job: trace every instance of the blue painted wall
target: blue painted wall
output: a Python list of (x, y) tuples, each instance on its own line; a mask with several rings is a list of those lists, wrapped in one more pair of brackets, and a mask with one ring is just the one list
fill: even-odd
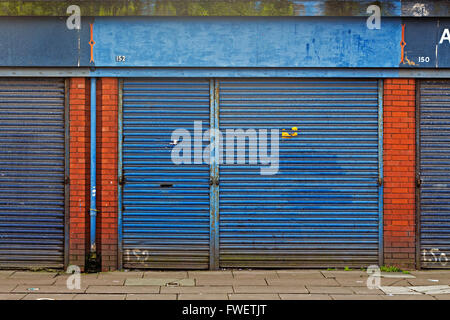
[[(366, 25), (366, 18), (299, 18), (293, 17), (271, 18), (230, 18), (182, 17), (170, 18), (95, 18), (94, 37), (96, 42), (94, 58), (96, 66), (125, 67), (141, 66), (154, 67), (399, 67), (399, 50), (401, 38), (401, 18), (383, 18), (381, 30), (369, 30)], [(125, 56), (125, 62), (115, 62), (118, 55)]]

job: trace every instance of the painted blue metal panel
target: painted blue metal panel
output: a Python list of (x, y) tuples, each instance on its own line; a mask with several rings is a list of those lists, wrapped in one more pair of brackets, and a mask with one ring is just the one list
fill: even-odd
[[(201, 68), (197, 69), (183, 68), (99, 68), (91, 72), (91, 76), (100, 77), (165, 77), (184, 78), (188, 77), (193, 78), (199, 77), (203, 78), (208, 77), (240, 78), (247, 77), (272, 78), (274, 77), (287, 78), (309, 78), (313, 77), (322, 78), (450, 78), (450, 69), (398, 69), (374, 68), (370, 69), (366, 68), (355, 69), (345, 68), (319, 68), (321, 69), (307, 68)], [(30, 69), (12, 71), (21, 76), (33, 76), (37, 71)], [(53, 76), (52, 70), (43, 70), (39, 72)], [(10, 71), (6, 71), (9, 76), (13, 73)], [(67, 76), (72, 76), (72, 75), (66, 72)], [(3, 73), (0, 68), (0, 75)]]
[(450, 80), (429, 80), (420, 82), (420, 179), (420, 235), (421, 267), (426, 268), (450, 268), (450, 146)]
[(64, 133), (64, 105), (65, 87), (63, 79), (4, 79), (0, 80), (0, 267), (41, 267), (62, 268), (64, 264)]
[[(309, 78), (313, 77), (322, 78), (392, 78), (404, 77), (406, 78), (417, 77), (428, 78), (433, 76), (443, 78), (450, 77), (450, 71), (442, 69), (438, 70), (408, 69), (366, 68), (322, 68), (318, 69), (314, 68), (182, 68), (143, 68), (127, 67), (117, 68), (110, 67), (106, 68), (97, 68), (89, 73), (91, 76), (100, 77), (147, 77), (196, 78), (247, 78), (251, 77), (268, 78), (282, 78), (286, 77), (293, 78)], [(24, 75), (29, 76), (33, 74), (34, 70), (14, 70), (9, 73), (14, 72), (18, 75)], [(52, 70), (44, 70), (40, 71), (52, 75)], [(0, 75), (3, 73), (0, 68)]]
[(437, 49), (436, 47), (438, 42), (437, 37), (438, 29), (437, 31), (438, 19), (428, 19), (424, 20), (410, 19), (403, 19), (404, 36), (405, 44), (403, 58), (400, 63), (400, 68), (433, 68), (437, 66)]
[[(132, 17), (100, 17), (95, 20), (94, 33), (95, 47), (94, 55), (95, 65), (105, 67), (285, 67), (353, 67), (357, 68), (372, 67), (381, 67), (398, 68), (401, 36), (401, 18), (383, 18), (381, 30), (368, 30), (365, 17), (345, 18), (333, 18), (257, 17), (156, 17), (152, 18)], [(126, 56), (125, 61), (117, 61), (116, 56)]]
[[(442, 69), (450, 67), (450, 42), (447, 37), (441, 42), (442, 37), (450, 26), (450, 20), (444, 16), (437, 18), (416, 18), (384, 17), (381, 22), (381, 30), (371, 30), (367, 28), (367, 17), (145, 17), (83, 17), (81, 30), (68, 30), (63, 17), (4, 17), (0, 23), (0, 47), (5, 53), (0, 63), (0, 67), (73, 67), (128, 68), (132, 67), (157, 68), (196, 68), (336, 68), (374, 68), (415, 68)], [(91, 27), (93, 32), (91, 40)]]
[(402, 26), (404, 34), (404, 43), (403, 57), (401, 54), (400, 68), (440, 68), (442, 69), (450, 67), (450, 35), (447, 33), (450, 28), (450, 19), (446, 18), (432, 19), (420, 19), (406, 18), (402, 20)]
[(0, 50), (4, 53), (2, 59), (0, 59), (0, 66), (23, 67), (29, 66), (30, 67), (70, 67), (89, 66), (90, 51), (90, 47), (88, 43), (90, 39), (89, 30), (89, 23), (94, 21), (92, 18), (83, 17), (83, 22), (81, 30), (69, 30), (66, 25), (66, 19), (61, 17), (2, 17), (0, 20)]
[[(450, 19), (438, 19), (438, 29), (436, 41), (437, 45), (437, 53), (436, 51), (437, 59), (437, 67), (444, 68), (450, 68), (450, 32), (449, 34), (450, 26)], [(449, 9), (450, 8), (450, 4), (448, 4)]]
[(7, 77), (11, 76), (20, 77), (58, 77), (62, 76), (71, 77), (81, 77), (85, 76), (100, 77), (115, 77), (124, 78), (132, 76), (135, 77), (157, 77), (186, 78), (233, 77), (237, 78), (248, 77), (273, 78), (271, 77), (308, 78), (314, 77), (323, 78), (429, 78), (450, 78), (450, 69), (410, 69), (362, 68), (358, 69), (342, 68), (322, 68), (318, 69), (300, 68), (202, 68), (198, 69), (186, 68), (97, 68), (90, 72), (84, 68), (74, 70), (51, 68), (0, 68), (0, 77)]
[[(209, 129), (210, 113), (210, 91), (209, 80), (195, 79), (168, 80), (164, 79), (125, 79), (123, 85), (123, 129), (122, 164), (123, 168), (122, 207), (122, 232), (123, 267), (153, 268), (207, 269), (209, 265), (210, 223), (210, 173), (209, 160), (197, 164), (192, 153), (192, 163), (176, 165), (172, 161), (171, 157), (173, 146), (183, 141), (172, 141), (172, 132), (177, 129), (187, 129), (194, 138), (193, 143), (204, 138), (195, 137), (192, 131), (195, 121), (202, 121), (203, 129)], [(209, 143), (207, 139), (201, 143), (206, 147)]]
[(379, 101), (377, 80), (302, 79), (231, 79), (219, 81), (220, 128), (223, 133), (228, 129), (275, 129), (289, 131), (293, 126), (299, 130), (297, 136), (279, 139), (279, 171), (273, 175), (261, 175), (259, 165), (248, 165), (248, 151), (245, 164), (231, 164), (225, 159), (220, 165), (220, 267), (304, 267), (365, 266), (379, 263), (379, 236), (381, 231), (379, 225), (379, 143)]

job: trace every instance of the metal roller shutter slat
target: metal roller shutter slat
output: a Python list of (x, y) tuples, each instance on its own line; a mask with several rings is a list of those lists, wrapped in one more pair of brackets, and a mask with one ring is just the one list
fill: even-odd
[(0, 267), (17, 268), (43, 267), (50, 268), (63, 268), (64, 262), (64, 81), (60, 79), (0, 79), (0, 215)]

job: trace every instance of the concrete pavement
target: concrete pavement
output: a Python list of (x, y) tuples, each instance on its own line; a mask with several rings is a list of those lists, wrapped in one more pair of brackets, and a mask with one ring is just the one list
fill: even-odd
[[(413, 271), (409, 274), (393, 272), (381, 274), (379, 286), (372, 288), (367, 286), (369, 276), (365, 271), (321, 270), (233, 270), (211, 271), (129, 271), (88, 274), (80, 274), (80, 286), (74, 288), (76, 278), (66, 273), (16, 271), (0, 270), (0, 300), (35, 300), (39, 299), (70, 300), (214, 300), (380, 300), (438, 300), (442, 299), (450, 300), (450, 270), (426, 271)], [(66, 281), (70, 277), (69, 288)], [(373, 279), (368, 283), (373, 285)]]

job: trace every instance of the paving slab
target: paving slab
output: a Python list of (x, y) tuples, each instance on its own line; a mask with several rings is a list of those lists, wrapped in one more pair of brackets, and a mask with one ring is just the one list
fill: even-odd
[(429, 295), (420, 294), (418, 295), (385, 295), (381, 296), (383, 300), (436, 300), (433, 296)]
[[(87, 278), (87, 279), (82, 277), (80, 281), (81, 285), (90, 286), (96, 285), (103, 286), (109, 285), (112, 286), (120, 286), (124, 285), (126, 279), (125, 278), (121, 279), (122, 278), (116, 279), (105, 279)], [(54, 284), (57, 285), (67, 285), (67, 277), (60, 277), (62, 278), (57, 278)]]
[[(449, 285), (450, 283), (450, 278), (445, 276), (433, 275), (430, 276), (425, 278), (426, 277), (417, 277), (414, 280), (425, 279), (431, 282), (437, 283), (437, 282)], [(410, 280), (410, 281), (414, 281), (412, 280)]]
[(33, 294), (28, 294), (21, 300), (73, 300), (73, 298), (77, 295), (73, 294), (37, 294), (31, 293)]
[(98, 279), (118, 279), (137, 278), (143, 278), (144, 272), (133, 272), (129, 271), (131, 272), (111, 272), (99, 273), (98, 275)]
[(26, 279), (12, 278), (8, 278), (4, 279), (0, 279), (0, 284), (3, 285), (28, 285), (33, 286), (40, 285), (51, 285), (55, 284), (56, 280), (56, 278), (35, 278), (37, 279), (31, 278)]
[(8, 293), (13, 291), (17, 286), (18, 285), (11, 284), (13, 285), (9, 284), (11, 285), (0, 285), (0, 293)]
[(321, 272), (325, 278), (334, 278), (338, 277), (342, 278), (347, 277), (355, 278), (362, 277), (367, 277), (368, 275), (366, 271), (354, 270), (347, 271), (341, 270), (330, 271), (322, 270)]
[(407, 287), (403, 286), (381, 286), (380, 289), (381, 290), (387, 295), (420, 295), (420, 293), (413, 290)]
[(437, 285), (449, 285), (450, 283), (450, 279), (446, 279), (422, 278), (417, 278), (415, 279), (408, 279), (407, 282), (412, 286), (418, 286)]
[(231, 280), (235, 278), (231, 275), (226, 274), (224, 275), (220, 275), (216, 276), (212, 275), (208, 275), (202, 276), (203, 275), (198, 275), (192, 276), (194, 275), (189, 275), (189, 278), (193, 279), (197, 280), (196, 281), (201, 279), (204, 280)]
[(59, 273), (51, 272), (41, 272), (23, 271), (17, 271), (15, 272), (8, 277), (11, 279), (30, 279), (28, 278), (37, 279), (46, 279), (55, 278), (58, 274)]
[(277, 273), (279, 277), (279, 278), (286, 279), (325, 279), (324, 275), (318, 270), (278, 270)]
[(431, 290), (432, 291), (441, 290), (450, 289), (450, 286), (446, 285), (427, 285), (425, 286), (410, 286), (409, 288), (415, 291), (419, 291), (418, 292), (424, 293)]
[(371, 289), (367, 287), (347, 287), (347, 288), (352, 290), (355, 294), (360, 295), (384, 295), (384, 293), (382, 290), (374, 288), (375, 289)]
[(0, 270), (0, 279), (6, 278), (13, 274), (16, 271), (12, 270)]
[(432, 295), (449, 294), (450, 294), (450, 289), (447, 289), (443, 290), (432, 290), (424, 292), (425, 294)]
[(197, 287), (161, 287), (161, 293), (174, 293), (181, 294), (183, 293), (188, 294), (201, 293), (205, 294), (210, 293), (233, 293), (233, 287), (231, 286), (199, 286)]
[(194, 286), (195, 284), (195, 280), (193, 279), (185, 279), (169, 278), (171, 279), (159, 278), (154, 279), (148, 278), (142, 278), (140, 279), (126, 279), (125, 284), (127, 286), (182, 286)]
[(197, 271), (188, 271), (188, 276), (189, 278), (202, 279), (217, 279), (215, 280), (224, 279), (233, 279), (233, 275), (231, 271), (203, 271), (205, 272)]
[(232, 271), (230, 270), (221, 270), (217, 271), (188, 271), (188, 276), (189, 278), (202, 277), (206, 277), (210, 276), (219, 278), (224, 277), (233, 277)]
[(383, 300), (382, 296), (378, 295), (331, 295), (331, 298), (334, 300)]
[(181, 279), (188, 278), (188, 273), (185, 271), (145, 271), (143, 277), (146, 278), (151, 278), (153, 279), (162, 278)]
[(160, 286), (89, 286), (86, 291), (87, 294), (117, 294), (138, 293), (142, 294), (147, 293), (160, 293)]
[(74, 300), (125, 300), (126, 296), (126, 294), (79, 294), (75, 296)]
[(388, 278), (381, 278), (381, 286), (410, 286), (408, 281), (409, 279)]
[(175, 300), (177, 299), (177, 295), (175, 294), (127, 294), (126, 296), (126, 300)]
[(178, 296), (178, 300), (228, 300), (228, 295), (224, 293), (225, 294), (179, 294)]
[(450, 286), (446, 285), (436, 285), (432, 286), (415, 286), (407, 287), (410, 289), (421, 293), (433, 295), (438, 294), (450, 294)]
[(19, 285), (11, 292), (18, 293), (33, 293), (38, 294), (59, 293), (84, 293), (86, 289), (86, 287), (81, 286), (80, 289), (74, 289), (72, 290), (67, 288), (67, 286), (54, 286), (56, 285), (48, 286), (37, 286)]
[(414, 270), (409, 273), (417, 277), (421, 276), (426, 277), (438, 276), (442, 276), (450, 278), (450, 270)]
[(0, 296), (0, 300), (20, 300), (27, 295), (25, 294), (5, 294), (1, 293)]
[(280, 298), (277, 294), (228, 294), (229, 300), (280, 300)]
[(319, 286), (306, 286), (307, 290), (312, 294), (345, 294), (349, 295), (354, 293), (353, 292), (350, 288), (342, 287), (337, 287)]
[(284, 294), (280, 293), (279, 295), (282, 301), (283, 300), (331, 300), (331, 298), (329, 295), (323, 294)]
[[(88, 273), (90, 274), (85, 273), (81, 273), (79, 274), (82, 280), (93, 280), (98, 279), (99, 274), (97, 273)], [(66, 280), (70, 277), (74, 275), (75, 274), (63, 273), (61, 274), (60, 274), (55, 277), (56, 281), (62, 281), (63, 279)]]
[(411, 274), (407, 274), (396, 272), (382, 272), (381, 275), (382, 278), (389, 278), (408, 279), (412, 279), (416, 278), (415, 276)]
[(235, 294), (236, 293), (302, 293), (307, 294), (308, 292), (305, 286), (303, 285), (292, 285), (290, 286), (233, 286)]
[[(236, 279), (231, 276), (227, 275), (221, 276), (212, 276), (210, 275), (206, 276), (202, 276), (188, 277), (196, 280), (196, 282), (199, 280), (231, 280)], [(262, 279), (264, 278), (259, 278)]]
[[(100, 273), (80, 273), (80, 276), (84, 279), (97, 279)], [(66, 278), (73, 275), (75, 273), (60, 273), (55, 277), (58, 278)], [(112, 275), (112, 272), (111, 273)]]
[(363, 277), (353, 278), (347, 277), (343, 278), (339, 277), (340, 278), (334, 278), (335, 281), (340, 285), (346, 287), (357, 287), (355, 286), (363, 287), (367, 287), (367, 281), (368, 277)]
[(265, 278), (244, 278), (238, 279), (234, 278), (226, 279), (201, 278), (200, 278), (196, 280), (196, 285), (198, 286), (211, 285), (256, 285), (267, 286), (267, 282), (266, 282)]
[(232, 273), (234, 278), (237, 279), (259, 279), (274, 278), (278, 278), (279, 276), (276, 270), (233, 270)]
[(292, 286), (297, 285), (302, 286), (306, 285), (317, 286), (339, 286), (339, 283), (334, 280), (336, 279), (327, 279), (324, 278), (320, 279), (267, 279), (267, 282), (269, 286), (275, 285), (278, 286)]

